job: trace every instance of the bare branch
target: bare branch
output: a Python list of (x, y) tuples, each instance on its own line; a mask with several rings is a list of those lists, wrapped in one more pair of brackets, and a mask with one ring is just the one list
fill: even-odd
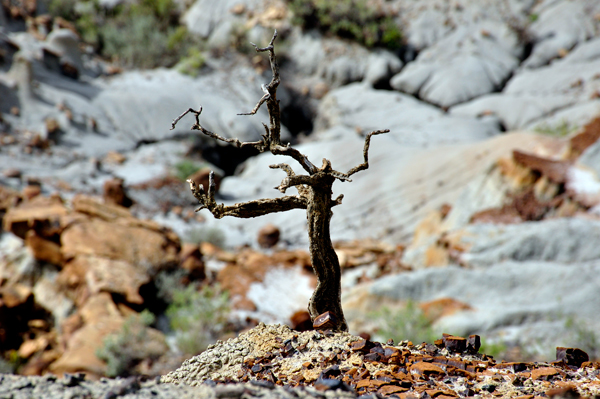
[(256, 113), (265, 101), (266, 101), (270, 98), (270, 94), (267, 89), (266, 85), (262, 85), (261, 88), (264, 93), (265, 93), (261, 98), (257, 104), (253, 109), (253, 110), (248, 113), (240, 113), (236, 115), (239, 115), (245, 116), (248, 115), (255, 115)]
[[(278, 190), (284, 194), (288, 188), (295, 186), (302, 186), (306, 185), (310, 186), (318, 183), (310, 176), (304, 175), (291, 175), (293, 176), (287, 175), (289, 176), (283, 179), (279, 186), (274, 188)], [(299, 192), (302, 193), (303, 190), (299, 188)]]
[(342, 199), (343, 201), (344, 196), (345, 195), (341, 194), (334, 200), (332, 200), (331, 205), (331, 207), (339, 205), (343, 204), (342, 203)]
[(295, 173), (289, 165), (284, 163), (280, 163), (282, 164), (276, 164), (270, 165), (268, 166), (272, 169), (281, 169), (286, 172), (287, 175), (290, 176), (295, 176)]
[(370, 132), (366, 137), (363, 151), (364, 161), (363, 163), (350, 169), (345, 175), (346, 179), (358, 172), (364, 170), (368, 169), (369, 165), (368, 160), (368, 152), (370, 145), (370, 140), (373, 135), (377, 135), (387, 133), (389, 132), (389, 128), (384, 130), (378, 130)]
[(311, 176), (318, 171), (317, 167), (313, 164), (310, 161), (305, 155), (301, 153), (297, 150), (293, 148), (288, 144), (287, 146), (279, 145), (275, 146), (271, 145), (271, 152), (275, 155), (286, 155), (291, 157), (297, 161)]
[(352, 182), (348, 175), (345, 174), (334, 170), (333, 170), (329, 173), (339, 180), (345, 182), (345, 181)]
[(195, 114), (196, 116), (196, 121), (198, 121), (198, 117), (201, 113), (202, 111), (202, 107), (201, 105), (199, 111), (195, 111), (194, 109), (190, 108), (186, 111), (173, 120), (170, 131), (171, 130), (175, 129), (176, 125), (186, 114), (190, 113), (190, 112)]
[(253, 147), (263, 153), (268, 146), (269, 141), (268, 134), (268, 130), (265, 125), (267, 132), (267, 137), (263, 134), (263, 139), (259, 141), (249, 142), (243, 142), (236, 138), (225, 138), (204, 128), (199, 122), (199, 118), (204, 108), (201, 105), (198, 111), (190, 108), (172, 121), (171, 131), (173, 130), (178, 122), (187, 114), (190, 113), (194, 114), (195, 118), (195, 123), (192, 127), (192, 130), (199, 130), (204, 134), (214, 139), (228, 143), (240, 148), (249, 147)]
[(260, 48), (255, 44), (251, 42), (249, 43), (254, 46), (256, 51), (259, 52), (269, 51), (274, 49), (274, 42), (277, 36), (277, 29), (276, 31), (275, 29), (274, 34), (268, 46), (263, 48)]
[(215, 218), (219, 219), (225, 216), (232, 216), (240, 218), (251, 218), (273, 213), (286, 211), (294, 209), (307, 209), (307, 199), (297, 196), (288, 196), (270, 199), (264, 199), (235, 204), (227, 207), (223, 204), (217, 204), (211, 195), (206, 195), (202, 185), (198, 186), (193, 180), (187, 180), (194, 197), (202, 204), (195, 212), (207, 208)]

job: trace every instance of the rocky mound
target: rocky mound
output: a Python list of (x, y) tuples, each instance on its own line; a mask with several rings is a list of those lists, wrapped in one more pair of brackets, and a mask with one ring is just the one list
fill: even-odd
[(238, 382), (252, 382), (268, 387), (298, 387), (311, 386), (320, 391), (340, 390), (358, 395), (373, 394), (388, 396), (425, 398), (480, 397), (503, 397), (566, 396), (571, 397), (600, 395), (600, 362), (590, 362), (586, 353), (576, 348), (557, 348), (557, 360), (549, 363), (496, 362), (492, 357), (479, 353), (479, 337), (475, 335), (465, 338), (447, 335), (431, 344), (415, 345), (408, 340), (395, 345), (391, 341), (384, 345), (344, 333), (321, 331), (294, 332), (285, 326), (261, 324), (255, 328), (227, 342), (219, 342), (200, 355), (187, 360), (180, 368), (162, 377), (161, 382), (194, 386)]

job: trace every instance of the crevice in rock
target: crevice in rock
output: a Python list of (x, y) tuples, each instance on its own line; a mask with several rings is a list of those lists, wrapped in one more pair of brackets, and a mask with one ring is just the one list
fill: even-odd
[(281, 108), (281, 122), (290, 132), (293, 137), (295, 137), (301, 134), (308, 135), (313, 131), (313, 122), (316, 116), (316, 112), (311, 108), (308, 102), (308, 98), (287, 85), (286, 88), (290, 93), (292, 100), (287, 106)]
[(155, 143), (159, 142), (159, 140), (153, 139), (143, 139), (136, 142), (134, 149), (138, 149), (145, 145), (155, 144)]

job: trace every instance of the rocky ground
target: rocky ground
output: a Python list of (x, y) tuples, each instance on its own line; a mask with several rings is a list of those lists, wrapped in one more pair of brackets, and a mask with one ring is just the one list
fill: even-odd
[[(126, 65), (119, 57), (108, 59), (82, 36), (81, 26), (52, 13), (52, 1), (0, 1), (0, 280), (0, 370), (30, 375), (70, 373), (68, 378), (0, 376), (0, 397), (31, 397), (56, 388), (57, 397), (101, 397), (165, 395), (248, 396), (350, 396), (373, 392), (424, 397), (465, 396), (575, 395), (598, 396), (599, 320), (600, 161), (600, 3), (594, 0), (358, 1), (390, 19), (403, 35), (396, 46), (367, 47), (363, 39), (339, 37), (326, 30), (300, 28), (297, 3), (274, 0), (198, 0), (176, 3), (175, 24), (185, 28), (199, 44), (202, 65), (168, 65), (143, 70)], [(182, 179), (207, 183), (208, 168), (218, 172), (218, 200), (229, 203), (276, 196), (281, 174), (269, 169), (273, 156), (235, 151), (190, 131), (191, 116), (170, 130), (172, 120), (190, 107), (203, 106), (202, 125), (227, 137), (255, 140), (263, 133), (264, 109), (252, 117), (236, 115), (251, 110), (262, 94), (260, 85), (271, 80), (267, 61), (243, 43), (267, 44), (276, 28), (280, 32), (276, 44), (283, 80), (279, 95), (285, 124), (281, 134), (314, 162), (326, 156), (338, 171), (360, 164), (365, 132), (388, 128), (392, 132), (372, 139), (369, 169), (334, 187), (334, 196), (344, 193), (344, 205), (336, 207), (331, 232), (343, 270), (343, 304), (352, 334), (364, 333), (385, 342), (387, 330), (401, 333), (403, 309), (416, 304), (436, 334), (481, 335), (486, 352), (514, 362), (507, 366), (486, 356), (447, 350), (444, 342), (435, 346), (386, 345), (356, 350), (346, 344), (359, 338), (261, 326), (247, 334), (261, 337), (272, 328), (283, 341), (273, 341), (272, 355), (252, 352), (253, 365), (238, 361), (238, 356), (199, 377), (208, 357), (242, 341), (223, 342), (171, 374), (184, 358), (167, 312), (177, 292), (204, 287), (227, 291), (231, 313), (219, 320), (211, 313), (194, 342), (207, 343), (266, 322), (307, 328), (305, 306), (314, 286), (307, 249), (306, 218), (299, 210), (248, 220), (214, 219), (206, 212), (194, 213), (195, 203)], [(556, 359), (555, 347), (582, 348), (593, 361), (586, 364)], [(307, 358), (313, 341), (337, 345), (336, 359)], [(119, 373), (163, 377), (162, 384), (150, 378), (93, 381), (115, 370)], [(190, 388), (207, 377), (218, 382), (263, 380), (242, 385)], [(109, 336), (132, 351), (100, 353)], [(320, 378), (351, 375), (335, 394), (330, 382), (314, 384)], [(301, 361), (299, 370), (283, 370), (282, 363)], [(393, 346), (401, 354), (392, 362), (386, 354)], [(213, 293), (209, 302), (218, 310), (219, 296)], [(109, 16), (114, 2), (100, 2)], [(280, 388), (278, 382), (308, 388)]]

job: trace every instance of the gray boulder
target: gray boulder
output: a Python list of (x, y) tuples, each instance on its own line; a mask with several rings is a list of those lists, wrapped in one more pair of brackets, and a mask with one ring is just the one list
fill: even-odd
[(567, 125), (573, 129), (580, 127), (595, 117), (600, 110), (600, 100), (597, 96), (600, 85), (598, 74), (600, 66), (600, 39), (594, 39), (579, 45), (563, 59), (555, 61), (550, 65), (532, 69), (519, 69), (501, 93), (495, 93), (480, 97), (469, 102), (455, 106), (450, 109), (450, 115), (469, 117), (479, 117), (483, 115), (496, 115), (507, 129), (531, 129), (550, 130), (561, 125)]
[(409, 64), (397, 75), (392, 78), (391, 84), (394, 89), (418, 96), (425, 101), (444, 107), (455, 105), (499, 89), (518, 66), (523, 47), (514, 31), (504, 23), (491, 20), (487, 20), (468, 26), (458, 27), (442, 39), (421, 52), (415, 61)]
[(349, 83), (363, 80), (372, 85), (388, 80), (402, 68), (403, 63), (398, 57), (389, 51), (380, 49), (371, 51), (355, 43), (334, 38), (323, 38), (316, 30), (304, 34), (296, 30), (290, 39), (291, 45), (287, 54), (291, 61), (295, 72), (304, 76), (315, 76), (323, 81), (333, 89)]
[(561, 218), (507, 225), (479, 224), (469, 225), (460, 231), (449, 233), (460, 237), (459, 246), (467, 249), (460, 256), (460, 261), (469, 266), (478, 268), (491, 266), (504, 261), (524, 262), (529, 261), (542, 261), (572, 264), (600, 259), (600, 247), (596, 244), (600, 238), (600, 220), (594, 220), (579, 218)]
[(436, 107), (419, 101), (413, 97), (404, 94), (380, 90), (375, 90), (366, 85), (355, 83), (337, 89), (329, 93), (320, 104), (315, 125), (315, 134), (317, 138), (321, 135), (320, 131), (339, 125), (364, 132), (381, 129), (390, 129), (393, 133), (394, 140), (404, 145), (424, 147), (471, 142), (485, 139), (500, 133), (499, 125), (492, 119), (480, 119), (449, 116)]
[(547, 64), (552, 60), (560, 57), (579, 43), (583, 42), (592, 37), (598, 35), (600, 26), (599, 21), (594, 17), (600, 10), (600, 3), (583, 0), (569, 1), (548, 1), (542, 2), (532, 10), (537, 18), (528, 29), (529, 34), (533, 37), (536, 43), (531, 54), (524, 62), (524, 66), (530, 68), (536, 68)]
[[(600, 299), (596, 293), (600, 282), (600, 262), (596, 260), (576, 263), (533, 261), (520, 262), (510, 261), (491, 265), (485, 269), (450, 267), (425, 269), (413, 272), (387, 276), (345, 294), (345, 303), (354, 303), (356, 298), (375, 303), (412, 300), (422, 302), (445, 298), (450, 298), (470, 305), (471, 310), (464, 310), (439, 319), (435, 325), (438, 330), (459, 335), (480, 334), (490, 341), (529, 346), (531, 352), (536, 352), (535, 343), (541, 343), (541, 347), (571, 346), (576, 345), (573, 328), (569, 326), (569, 320), (577, 322), (593, 331), (598, 329), (597, 310), (600, 306)], [(352, 309), (345, 305), (347, 319), (351, 322)], [(544, 357), (555, 354), (543, 353)]]
[(244, 20), (231, 12), (234, 6), (241, 4), (246, 10), (255, 9), (261, 2), (257, 0), (196, 0), (193, 4), (181, 18), (189, 31), (198, 35), (203, 38), (207, 38), (221, 26), (225, 25), (231, 28), (235, 22), (242, 24)]

